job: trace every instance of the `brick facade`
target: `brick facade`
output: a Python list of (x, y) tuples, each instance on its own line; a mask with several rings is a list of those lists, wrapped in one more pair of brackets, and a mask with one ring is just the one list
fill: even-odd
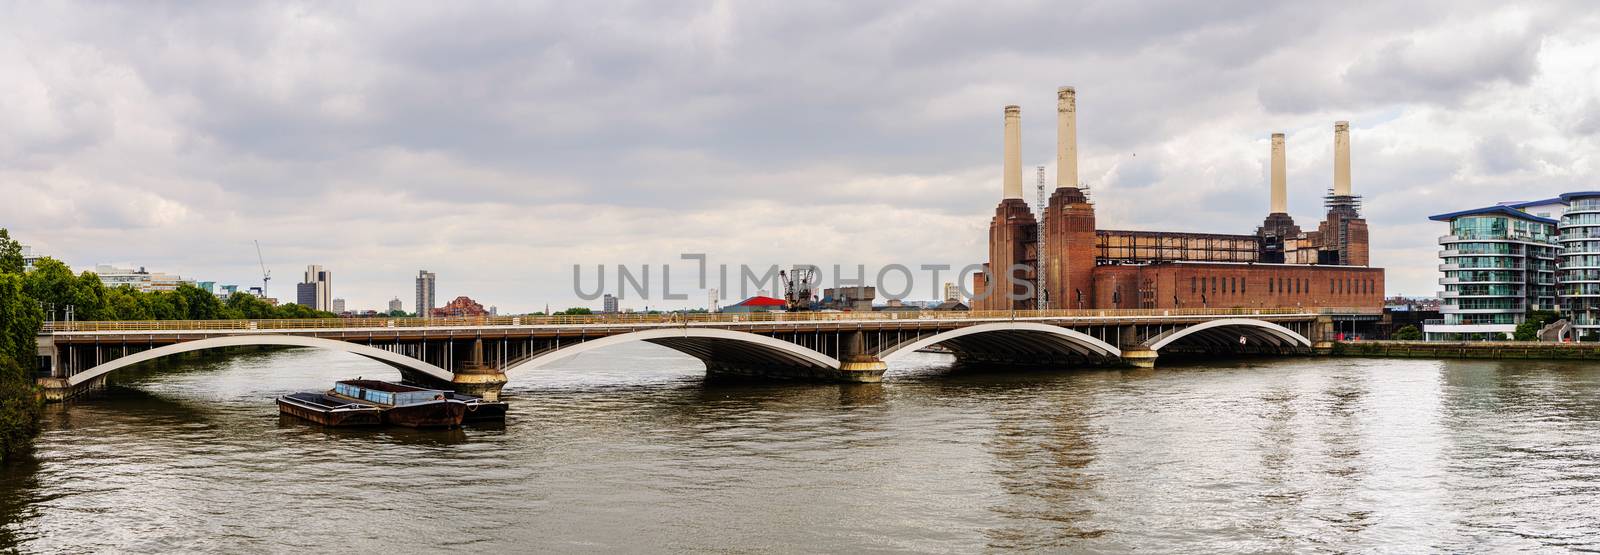
[(1209, 264), (1171, 263), (1146, 265), (1100, 266), (1094, 270), (1094, 308), (1271, 308), (1328, 307), (1382, 307), (1384, 295), (1384, 269), (1347, 266), (1315, 266), (1268, 264)]

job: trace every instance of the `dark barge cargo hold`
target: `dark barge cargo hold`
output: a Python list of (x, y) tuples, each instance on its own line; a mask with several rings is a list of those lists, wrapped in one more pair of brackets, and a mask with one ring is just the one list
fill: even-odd
[(504, 422), (508, 409), (508, 403), (504, 401), (487, 401), (480, 398), (452, 392), (445, 392), (447, 398), (465, 402), (467, 410), (464, 418), (464, 422)]
[(357, 380), (336, 381), (334, 389), (326, 396), (351, 402), (372, 404), (380, 408), (383, 422), (387, 424), (411, 427), (455, 427), (461, 425), (467, 410), (467, 401), (450, 398), (451, 392), (375, 380)]
[(368, 426), (382, 424), (382, 409), (374, 405), (336, 398), (317, 392), (301, 392), (281, 396), (276, 400), (281, 413), (298, 417), (326, 426)]

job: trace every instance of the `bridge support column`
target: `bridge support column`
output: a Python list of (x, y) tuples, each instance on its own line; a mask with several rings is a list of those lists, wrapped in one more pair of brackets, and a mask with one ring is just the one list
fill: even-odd
[(499, 401), (501, 389), (508, 381), (507, 376), (500, 370), (484, 363), (482, 339), (474, 341), (472, 359), (456, 370), (449, 386), (458, 393), (479, 397), (487, 401)]
[(69, 384), (67, 378), (59, 378), (55, 377), (41, 378), (37, 379), (37, 385), (41, 388), (45, 401), (50, 403), (63, 402), (104, 386), (106, 376), (101, 376), (74, 386)]
[(1332, 340), (1335, 335), (1334, 329), (1334, 324), (1331, 316), (1325, 315), (1318, 317), (1315, 322), (1310, 337), (1312, 344), (1312, 353), (1319, 355), (1327, 355), (1332, 353), (1334, 345)]
[(1122, 358), (1123, 362), (1136, 368), (1154, 368), (1159, 355), (1156, 351), (1140, 346), (1122, 347)]
[(849, 356), (842, 362), (838, 377), (840, 381), (856, 383), (876, 383), (882, 381), (882, 377), (887, 369), (887, 364), (875, 356), (863, 354)]

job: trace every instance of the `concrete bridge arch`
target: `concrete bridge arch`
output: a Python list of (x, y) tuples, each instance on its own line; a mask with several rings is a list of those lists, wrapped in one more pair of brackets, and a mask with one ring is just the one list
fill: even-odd
[(542, 353), (508, 367), (505, 372), (536, 368), (588, 351), (624, 343), (643, 341), (663, 346), (694, 357), (707, 364), (709, 370), (717, 370), (713, 365), (756, 367), (764, 365), (791, 368), (805, 368), (823, 372), (837, 371), (842, 365), (837, 358), (797, 344), (763, 335), (740, 331), (705, 327), (675, 327), (636, 331), (587, 340)]
[(1312, 348), (1312, 341), (1300, 333), (1275, 323), (1256, 319), (1242, 318), (1226, 318), (1201, 323), (1168, 331), (1150, 338), (1142, 344), (1151, 351), (1158, 351), (1181, 340), (1187, 342), (1197, 342), (1211, 346), (1225, 348), (1238, 347), (1241, 335), (1248, 341), (1253, 341), (1279, 348)]
[(243, 334), (185, 341), (142, 351), (108, 361), (66, 378), (66, 386), (74, 387), (90, 383), (114, 371), (143, 362), (181, 353), (216, 348), (242, 346), (289, 346), (319, 348), (346, 352), (362, 356), (394, 367), (404, 374), (435, 379), (443, 383), (450, 383), (454, 373), (414, 358), (372, 347), (346, 341), (306, 336), (279, 334)]
[(879, 353), (881, 360), (888, 362), (929, 346), (945, 344), (958, 353), (965, 349), (990, 352), (1008, 350), (1019, 353), (1033, 352), (1045, 355), (1068, 355), (1089, 358), (1116, 359), (1123, 354), (1118, 347), (1084, 333), (1064, 327), (1041, 323), (1008, 321), (979, 324), (958, 328), (896, 345)]

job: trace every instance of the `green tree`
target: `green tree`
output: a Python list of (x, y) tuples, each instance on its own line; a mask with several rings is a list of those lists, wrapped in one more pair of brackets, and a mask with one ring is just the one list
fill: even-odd
[[(33, 361), (37, 354), (35, 341), (43, 316), (38, 304), (24, 294), (24, 278), (22, 274), (8, 273), (0, 273), (0, 359), (9, 359), (20, 364)], [(5, 380), (6, 376), (0, 376), (0, 381)]]
[(52, 320), (65, 319), (68, 306), (74, 304), (77, 286), (77, 278), (69, 267), (54, 258), (45, 257), (36, 261), (34, 270), (24, 275), (24, 293), (35, 301), (42, 304), (46, 312), (45, 317)]
[(1402, 340), (1411, 341), (1423, 339), (1423, 333), (1414, 325), (1406, 325), (1399, 328), (1391, 334), (1391, 338), (1395, 340)]
[(24, 262), (20, 242), (11, 238), (7, 229), (0, 227), (0, 273), (7, 273), (20, 274), (24, 272)]
[(191, 284), (184, 283), (179, 285), (173, 295), (183, 299), (187, 309), (186, 318), (192, 320), (215, 320), (223, 317), (223, 307), (221, 301), (214, 295)]
[(573, 307), (554, 313), (558, 315), (592, 315), (592, 309), (581, 307)]
[(39, 433), (42, 402), (25, 368), (10, 358), (0, 355), (0, 463), (14, 460), (16, 456), (28, 452), (32, 447), (32, 439)]

